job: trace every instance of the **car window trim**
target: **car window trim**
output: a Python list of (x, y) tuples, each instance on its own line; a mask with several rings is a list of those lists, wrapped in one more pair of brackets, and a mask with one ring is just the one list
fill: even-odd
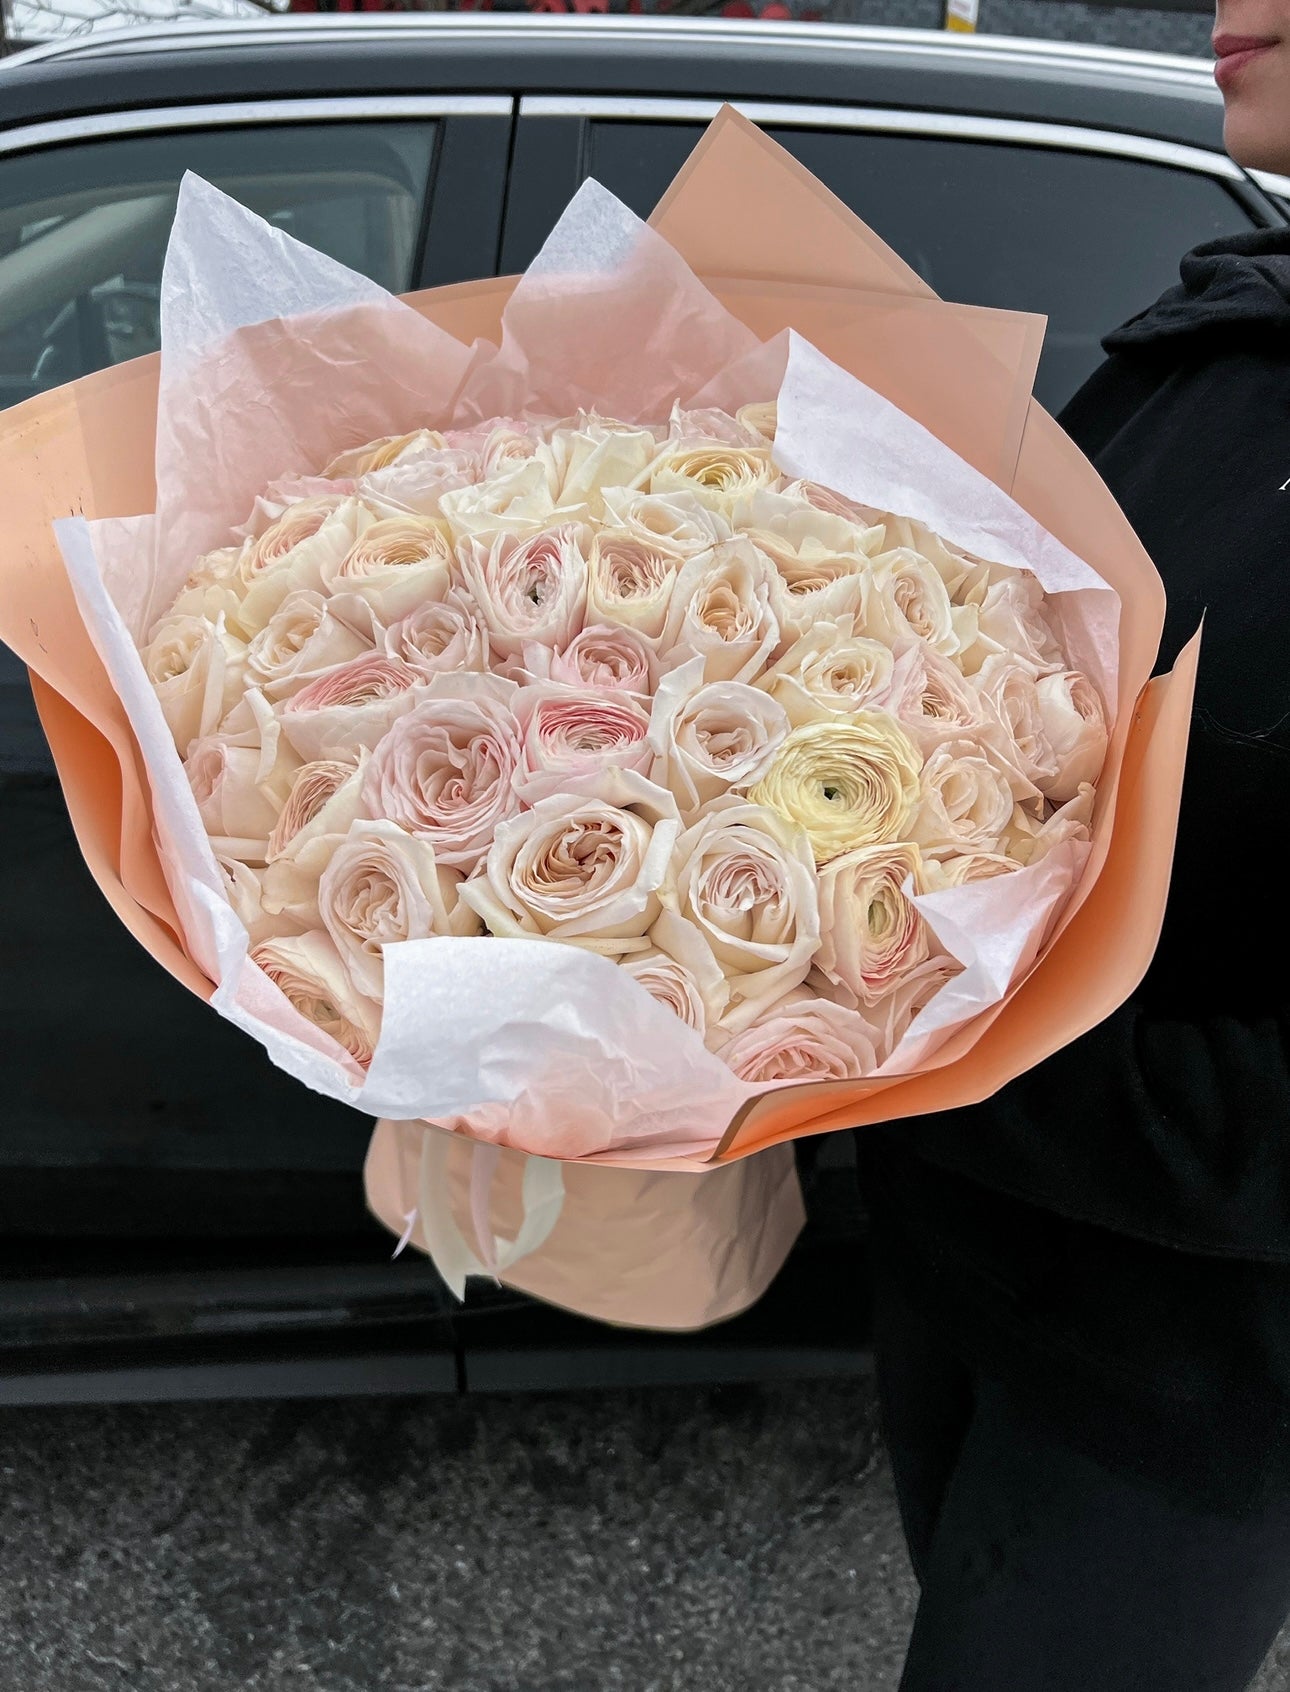
[(285, 98), (163, 107), (84, 115), (35, 123), (0, 132), (0, 156), (54, 145), (161, 132), (275, 124), (410, 120), (438, 118), (512, 116), (513, 102), (510, 96), (468, 95), (373, 96)]
[[(1021, 143), (1056, 149), (1097, 153), (1172, 166), (1228, 181), (1245, 183), (1247, 174), (1226, 155), (1196, 146), (1116, 131), (1036, 121), (970, 115), (961, 113), (874, 107), (826, 106), (736, 100), (728, 102), (753, 123), (763, 126), (823, 129)], [(713, 100), (607, 96), (524, 96), (518, 112), (522, 119), (564, 118), (626, 120), (657, 122), (710, 122), (724, 103)]]

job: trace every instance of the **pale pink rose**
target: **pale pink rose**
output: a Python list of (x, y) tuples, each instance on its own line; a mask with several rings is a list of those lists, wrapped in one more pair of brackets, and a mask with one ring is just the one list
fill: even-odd
[(922, 856), (913, 844), (902, 843), (859, 849), (834, 860), (819, 872), (821, 941), (814, 963), (827, 978), (846, 987), (858, 1002), (874, 1004), (929, 955), (930, 944), (927, 926), (904, 887), (909, 881), (912, 894), (924, 892)]
[(422, 605), (386, 629), (383, 637), (385, 650), (425, 676), (463, 671), (484, 672), (490, 668), (490, 652), (487, 632), (469, 596), (459, 589), (451, 589), (443, 600)]
[(245, 589), (239, 616), (239, 629), (249, 639), (259, 632), (288, 594), (301, 590), (323, 592), (325, 571), (339, 563), (367, 527), (376, 519), (368, 507), (357, 498), (332, 495), (306, 500), (290, 506), (244, 552), (237, 568)]
[(247, 650), (245, 643), (227, 631), (222, 614), (214, 622), (195, 616), (168, 616), (154, 626), (149, 643), (140, 656), (181, 757), (186, 756), (193, 741), (213, 733), (243, 693)]
[(956, 659), (965, 674), (975, 675), (991, 655), (1007, 655), (1031, 665), (1037, 672), (1062, 666), (1062, 652), (1047, 618), (1045, 595), (1036, 577), (1028, 571), (1009, 570), (999, 579), (990, 579), (1001, 567), (984, 566), (962, 605), (964, 614), (957, 617), (961, 647)]
[(357, 783), (352, 779), (368, 755), (364, 752), (306, 763), (296, 770), (291, 787), (268, 840), (267, 858), (271, 861), (282, 854), (290, 842), (318, 817), (347, 783), (351, 784), (354, 809), (339, 832), (343, 833), (357, 813)]
[(973, 679), (978, 690), (1007, 730), (1008, 740), (1002, 748), (1006, 756), (1029, 782), (1043, 790), (1058, 777), (1058, 759), (1048, 735), (1034, 672), (1021, 660), (998, 653), (986, 659)]
[(321, 760), (301, 768), (268, 845), (267, 866), (261, 877), (263, 909), (271, 915), (286, 917), (307, 928), (319, 927), (318, 892), (320, 880), (336, 850), (361, 812), (362, 782), (369, 754), (364, 748), (347, 765), (340, 760)]
[(753, 402), (740, 407), (735, 414), (736, 420), (744, 431), (759, 435), (768, 442), (773, 442), (777, 427), (777, 402), (772, 400), (757, 402)]
[(1019, 805), (1015, 808), (1011, 827), (1005, 837), (1004, 845), (1007, 855), (1022, 865), (1036, 864), (1057, 847), (1071, 842), (1086, 843), (1091, 839), (1091, 827), (1096, 794), (1092, 785), (1084, 784), (1072, 799), (1042, 820), (1032, 817), (1025, 806)]
[(437, 690), (411, 713), (399, 719), (373, 752), (363, 783), (363, 805), (371, 816), (388, 818), (413, 835), (426, 837), (434, 847), (437, 863), (469, 873), (486, 853), (500, 824), (520, 808), (515, 786), (522, 762), (520, 734), (511, 703), (515, 690), (496, 678), (436, 676), (429, 685)]
[(797, 640), (819, 621), (861, 616), (868, 591), (870, 563), (865, 548), (881, 540), (881, 530), (862, 530), (843, 518), (817, 510), (803, 500), (763, 488), (737, 504), (731, 517), (735, 527), (775, 565), (772, 602), (783, 640)]
[(446, 447), (410, 456), (386, 467), (368, 472), (358, 480), (355, 491), (379, 518), (387, 518), (414, 515), (436, 521), (443, 520), (442, 501), (446, 496), (479, 483), (486, 473), (477, 453)]
[(936, 569), (956, 608), (981, 579), (982, 572), (1001, 572), (1004, 567), (985, 564), (974, 556), (952, 546), (924, 524), (908, 517), (882, 513), (881, 518), (886, 538), (880, 550), (910, 549), (930, 561)]
[(788, 735), (790, 725), (783, 709), (768, 693), (734, 681), (702, 684), (702, 661), (697, 658), (662, 678), (654, 700), (648, 736), (653, 753), (652, 779), (672, 791), (685, 818), (689, 819), (705, 804), (731, 789), (747, 787), (759, 779)]
[(1105, 711), (1100, 697), (1088, 678), (1080, 672), (1064, 671), (1041, 678), (1036, 685), (1044, 732), (1056, 758), (1056, 774), (1049, 780), (1036, 782), (1049, 800), (1061, 804), (1074, 798), (1084, 784), (1096, 782), (1106, 757), (1108, 733)]
[(604, 510), (603, 489), (630, 486), (657, 454), (657, 445), (653, 431), (592, 416), (582, 416), (575, 427), (561, 427), (552, 431), (537, 453), (550, 466), (550, 480), (560, 507), (584, 507), (591, 518), (599, 518)]
[(896, 681), (896, 666), (892, 651), (880, 642), (854, 633), (853, 618), (848, 617), (818, 622), (792, 644), (779, 660), (757, 678), (755, 685), (769, 693), (786, 712), (792, 728), (814, 722), (851, 717), (860, 710), (889, 705)]
[(566, 789), (569, 781), (609, 767), (647, 774), (654, 757), (649, 740), (650, 716), (640, 703), (622, 691), (587, 689), (540, 681), (518, 691), (514, 709), (522, 738), (522, 763), (515, 788), (526, 805)]
[(718, 1055), (737, 1076), (752, 1085), (857, 1079), (872, 1073), (878, 1064), (874, 1029), (862, 1014), (798, 987), (761, 1011), (757, 1019), (718, 1050)]
[(216, 862), (223, 876), (230, 904), (247, 931), (250, 945), (254, 946), (265, 940), (299, 933), (299, 926), (288, 918), (266, 914), (262, 904), (261, 885), (261, 872), (234, 856), (216, 851)]
[(710, 554), (693, 557), (679, 571), (660, 645), (673, 665), (695, 656), (703, 658), (707, 681), (753, 681), (767, 665), (781, 637), (772, 604), (774, 566), (747, 541), (738, 539), (718, 545)]
[(653, 693), (656, 681), (657, 663), (651, 647), (632, 629), (610, 626), (588, 626), (579, 632), (566, 648), (558, 652), (535, 643), (525, 644), (524, 653), (525, 666), (535, 678), (563, 682), (570, 685), (614, 690), (647, 697)]
[(281, 709), (282, 730), (303, 760), (313, 761), (335, 755), (338, 751), (375, 746), (396, 718), (413, 709), (419, 699), (418, 684), (425, 684), (424, 676), (400, 660), (374, 650), (317, 677), (290, 698)]
[(437, 431), (421, 429), (404, 434), (384, 437), (345, 451), (333, 458), (323, 471), (324, 478), (358, 478), (403, 462), (433, 454), (445, 445), (444, 436)]
[(943, 986), (961, 972), (962, 967), (957, 960), (937, 951), (902, 979), (893, 990), (872, 1006), (866, 1007), (865, 1014), (874, 1030), (879, 1062), (885, 1063), (892, 1055), (916, 1018), (932, 1001)]
[(731, 1003), (723, 1019), (732, 1029), (752, 1020), (764, 1005), (804, 979), (820, 939), (817, 881), (810, 843), (805, 831), (774, 811), (733, 797), (715, 799), (678, 840), (671, 879), (663, 894), (664, 907), (651, 935), (656, 945), (702, 978), (714, 962), (730, 983)]
[(710, 1021), (715, 1021), (724, 1007), (727, 996), (724, 979), (718, 970), (712, 969), (703, 981), (689, 968), (653, 946), (648, 951), (631, 953), (619, 959), (620, 966), (654, 997), (706, 1040)]
[(585, 551), (591, 532), (578, 524), (522, 537), (502, 534), (488, 544), (476, 540), (462, 549), (462, 576), (485, 624), (495, 653), (504, 659), (520, 655), (527, 640), (563, 649), (584, 626), (587, 571)]
[(300, 761), (278, 732), (277, 720), (268, 717), (269, 740), (267, 745), (254, 730), (240, 735), (218, 735), (193, 741), (184, 767), (207, 835), (218, 839), (259, 842), (260, 850), (241, 854), (248, 858), (265, 856), (267, 842), (290, 793)]
[(351, 988), (342, 959), (333, 941), (324, 933), (314, 932), (292, 937), (271, 938), (253, 947), (249, 956), (300, 1014), (334, 1039), (364, 1068), (371, 1063), (379, 1031), (380, 1008)]
[(239, 564), (243, 553), (252, 543), (245, 541), (205, 554), (194, 566), (164, 620), (184, 616), (202, 618), (214, 624), (222, 612), (227, 625), (235, 625), (240, 611), (243, 588), (239, 572)]
[(692, 492), (675, 492), (668, 495), (649, 494), (635, 489), (610, 490), (604, 493), (605, 521), (607, 527), (630, 533), (659, 553), (683, 561), (709, 551), (720, 542), (731, 538), (733, 532), (727, 520), (701, 503)]
[[(661, 435), (660, 444), (666, 443), (704, 441), (710, 443), (724, 442), (729, 445), (763, 447), (769, 438), (764, 431), (748, 426), (743, 414), (765, 409), (757, 407), (745, 407), (736, 416), (718, 408), (685, 408), (677, 401), (673, 406), (666, 430)], [(774, 402), (770, 402), (771, 411), (774, 412)]]
[(485, 863), (462, 887), (461, 897), (478, 913), (492, 934), (513, 938), (532, 936), (578, 944), (608, 956), (645, 949), (642, 940), (660, 912), (659, 896), (680, 827), (672, 797), (634, 773), (609, 771), (581, 783), (582, 792), (562, 792), (499, 824)]
[(678, 555), (630, 530), (602, 529), (595, 534), (588, 556), (588, 617), (600, 623), (628, 626), (656, 645), (663, 632), (680, 562)]
[(960, 672), (954, 664), (921, 643), (907, 648), (896, 661), (888, 703), (926, 754), (948, 739), (988, 739), (1000, 747), (1006, 745), (1006, 737), (994, 706)]
[(1005, 855), (987, 852), (971, 852), (951, 855), (939, 860), (928, 858), (923, 865), (923, 886), (920, 891), (937, 892), (1010, 873), (1021, 867), (1017, 861)]
[(727, 519), (736, 503), (757, 488), (772, 486), (781, 480), (766, 445), (742, 446), (719, 440), (670, 440), (642, 471), (633, 484), (648, 493), (668, 496), (678, 493), (690, 494), (700, 503)]
[(949, 595), (933, 563), (912, 549), (899, 547), (875, 555), (868, 560), (867, 590), (862, 612), (862, 632), (897, 650), (916, 640), (946, 658), (959, 652), (960, 640)]
[(455, 542), (464, 547), (472, 539), (485, 545), (504, 536), (515, 540), (583, 521), (587, 514), (585, 506), (564, 507), (557, 503), (549, 465), (536, 456), (504, 466), (481, 482), (443, 494), (439, 510), (450, 524)]
[(543, 438), (544, 428), (538, 422), (495, 417), (473, 429), (448, 430), (444, 435), (447, 446), (474, 455), (480, 461), (482, 478), (491, 478), (512, 469), (525, 460), (533, 458)]
[(437, 864), (433, 848), (427, 840), (415, 838), (388, 821), (357, 820), (337, 846), (320, 880), (317, 899), (321, 921), (335, 944), (357, 991), (378, 1002), (383, 999), (384, 973), (382, 949), (385, 945), (439, 936), (469, 936), (481, 932), (477, 917), (459, 898), (460, 874)]
[[(884, 514), (849, 499), (832, 489), (818, 483), (803, 479), (787, 483), (782, 490), (786, 496), (802, 499), (819, 510), (844, 518), (862, 528), (876, 528), (882, 531)], [(886, 543), (879, 534), (865, 550), (876, 552), (884, 549)]]
[(323, 586), (329, 594), (353, 593), (362, 599), (384, 626), (396, 621), (426, 602), (443, 600), (458, 573), (448, 525), (441, 519), (409, 516), (386, 518), (369, 525), (342, 558), (323, 567)]
[(982, 741), (950, 739), (937, 746), (926, 759), (921, 776), (919, 800), (906, 837), (924, 848), (938, 853), (997, 852), (1014, 815), (1013, 772), (994, 748)]
[(337, 613), (337, 607), (320, 593), (304, 590), (288, 594), (247, 649), (247, 673), (270, 700), (279, 701), (291, 695), (320, 673), (335, 668), (373, 649), (371, 640), (345, 623)]

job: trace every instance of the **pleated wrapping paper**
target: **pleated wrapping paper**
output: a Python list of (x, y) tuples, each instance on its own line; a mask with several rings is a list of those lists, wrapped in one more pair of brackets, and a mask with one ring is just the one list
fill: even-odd
[[(152, 953), (307, 1084), (392, 1121), (426, 1118), (537, 1154), (653, 1170), (705, 1169), (799, 1135), (978, 1099), (1096, 1022), (1133, 989), (1155, 947), (1168, 879), (1196, 653), (1148, 686), (1165, 606), (1159, 577), (1091, 466), (1028, 395), (1043, 328), (1034, 317), (944, 304), (803, 170), (731, 112), (719, 118), (646, 229), (598, 186), (586, 184), (525, 278), (458, 286), (398, 302), (193, 182), (186, 187), (167, 259), (161, 361), (140, 360), (30, 401), (0, 419), (0, 458), (16, 515), (0, 630), (28, 664), (85, 857), (119, 913)], [(561, 416), (583, 405), (629, 419), (663, 416), (673, 403), (734, 405), (778, 394), (777, 463), (869, 506), (912, 514), (967, 551), (1031, 569), (1057, 598), (1064, 644), (1097, 682), (1114, 728), (1089, 847), (1060, 849), (1032, 869), (919, 900), (940, 941), (965, 965), (878, 1074), (867, 1081), (749, 1088), (621, 970), (576, 948), (492, 939), (419, 941), (387, 949), (383, 1032), (368, 1074), (293, 1011), (253, 966), (135, 646), (201, 552), (224, 542), (268, 481), (318, 468), (343, 447), (404, 429), (533, 410)], [(505, 1032), (520, 1020), (542, 1032), (519, 1047)]]

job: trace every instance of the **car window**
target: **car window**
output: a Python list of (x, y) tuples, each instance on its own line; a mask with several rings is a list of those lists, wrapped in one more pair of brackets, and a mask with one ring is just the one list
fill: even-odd
[(412, 285), (436, 135), (436, 124), (422, 123), (275, 125), (117, 138), (0, 157), (0, 406), (158, 347), (160, 272), (180, 179), (187, 169), (201, 174), (278, 227), (398, 293)]
[[(772, 127), (768, 131), (857, 213), (947, 300), (1044, 313), (1049, 321), (1035, 391), (1046, 410), (1057, 412), (1101, 360), (1100, 337), (1147, 305), (1177, 280), (1181, 255), (1202, 241), (1251, 227), (1251, 217), (1220, 181), (1193, 171), (1093, 153), (1017, 144)], [(612, 120), (589, 123), (584, 168), (642, 215), (648, 215), (702, 134), (702, 126)]]

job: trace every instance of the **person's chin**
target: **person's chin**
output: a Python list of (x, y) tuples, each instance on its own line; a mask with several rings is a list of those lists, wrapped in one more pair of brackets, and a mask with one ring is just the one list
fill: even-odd
[(1290, 92), (1284, 101), (1246, 100), (1238, 96), (1230, 97), (1226, 106), (1224, 125), (1224, 150), (1233, 161), (1246, 170), (1257, 169), (1290, 176)]

